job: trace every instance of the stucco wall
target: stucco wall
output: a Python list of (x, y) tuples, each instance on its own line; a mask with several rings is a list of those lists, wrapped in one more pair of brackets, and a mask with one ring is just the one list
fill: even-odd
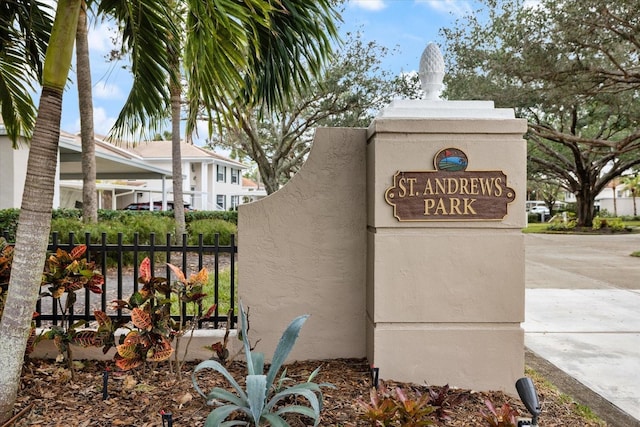
[(5, 136), (0, 136), (0, 184), (0, 209), (5, 209), (19, 207), (21, 202), (26, 174), (26, 168), (28, 157), (28, 151), (23, 140), (21, 148), (13, 149), (10, 139)]
[[(380, 378), (476, 389), (502, 390), (515, 393), (515, 381), (524, 374), (524, 334), (520, 325), (524, 318), (524, 243), (521, 228), (525, 227), (524, 202), (526, 191), (526, 145), (521, 135), (527, 130), (525, 120), (496, 118), (490, 120), (462, 117), (469, 112), (461, 108), (459, 118), (377, 118), (369, 128), (368, 151), (368, 229), (367, 332), (368, 338), (367, 358), (380, 370)], [(507, 214), (502, 218), (487, 219), (459, 216), (451, 220), (429, 221), (426, 217), (422, 220), (400, 222), (393, 214), (393, 208), (385, 200), (384, 194), (398, 171), (430, 171), (434, 169), (434, 157), (441, 151), (451, 147), (461, 150), (469, 157), (467, 171), (500, 171), (506, 174), (508, 187), (514, 190), (515, 198), (507, 207)], [(431, 114), (440, 114), (435, 108)]]
[(264, 199), (239, 207), (239, 295), (245, 306), (250, 308), (250, 337), (261, 340), (256, 349), (270, 357), (283, 331), (292, 319), (302, 314), (310, 314), (291, 356), (292, 359), (316, 359), (340, 357), (365, 357), (365, 318), (364, 309), (366, 238), (365, 169), (366, 129), (321, 128), (317, 130), (310, 155), (303, 167), (282, 189)]
[[(614, 202), (614, 198), (600, 198), (599, 201), (600, 211), (607, 210), (610, 215), (618, 214), (616, 216), (633, 216), (634, 214), (640, 214), (640, 197), (636, 197), (635, 200), (630, 197), (617, 197)], [(634, 208), (634, 201), (635, 203), (635, 211)]]

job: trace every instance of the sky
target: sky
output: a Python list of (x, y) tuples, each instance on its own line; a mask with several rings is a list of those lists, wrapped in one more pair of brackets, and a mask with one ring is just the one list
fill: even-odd
[[(419, 59), (428, 42), (435, 42), (441, 45), (442, 40), (438, 33), (439, 28), (451, 26), (457, 18), (472, 11), (476, 4), (475, 0), (347, 0), (342, 13), (343, 22), (340, 26), (340, 34), (359, 31), (365, 41), (372, 40), (385, 47), (396, 50), (394, 54), (387, 57), (382, 64), (383, 68), (396, 73), (407, 72), (417, 70)], [(115, 34), (107, 22), (90, 23), (89, 42), (93, 84), (94, 112), (94, 126), (96, 134), (107, 134), (114, 122), (125, 100), (131, 85), (131, 79), (125, 63), (108, 63), (105, 58), (113, 46), (111, 41)], [(80, 128), (76, 87), (72, 82), (64, 93), (63, 103), (62, 130), (74, 133), (79, 132)], [(75, 81), (75, 73), (73, 69), (70, 75), (71, 82)]]

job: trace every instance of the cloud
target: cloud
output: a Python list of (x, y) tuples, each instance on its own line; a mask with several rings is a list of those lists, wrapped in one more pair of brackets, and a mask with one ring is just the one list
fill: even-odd
[(89, 50), (93, 53), (103, 53), (108, 52), (114, 48), (113, 40), (117, 35), (115, 29), (106, 23), (102, 23), (99, 25), (90, 27), (88, 35)]
[(94, 98), (105, 99), (110, 99), (110, 100), (123, 98), (123, 93), (120, 87), (116, 85), (106, 83), (102, 81), (98, 81), (93, 87), (92, 94)]
[[(115, 123), (116, 119), (115, 117), (110, 117), (105, 109), (101, 107), (94, 107), (94, 131), (96, 134), (107, 135), (110, 130)], [(81, 129), (80, 128), (79, 118), (77, 124), (77, 129)]]
[(442, 13), (448, 13), (452, 14), (456, 16), (463, 16), (468, 13), (472, 12), (472, 7), (469, 1), (453, 0), (415, 0), (417, 4), (423, 4), (437, 12)]
[(379, 11), (387, 7), (384, 0), (351, 0), (350, 3), (353, 7), (367, 10), (372, 11)]

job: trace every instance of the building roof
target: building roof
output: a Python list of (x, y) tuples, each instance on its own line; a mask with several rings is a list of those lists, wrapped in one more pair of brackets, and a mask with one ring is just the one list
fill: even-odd
[[(147, 160), (166, 160), (172, 157), (172, 141), (149, 141), (147, 142), (141, 142), (134, 147), (130, 148), (131, 152), (136, 154)], [(204, 160), (215, 160), (232, 165), (241, 169), (247, 169), (246, 165), (240, 162), (233, 160), (201, 147), (181, 141), (181, 153), (182, 159), (187, 160), (201, 159)]]
[[(173, 172), (148, 163), (141, 157), (101, 140), (96, 138), (95, 152), (96, 164), (96, 179), (150, 179), (171, 178)], [(60, 180), (67, 180), (82, 179), (81, 153), (82, 153), (80, 136), (61, 131), (59, 144), (60, 158)]]
[(251, 179), (246, 177), (242, 177), (242, 187), (245, 188), (259, 189), (260, 187), (258, 183)]

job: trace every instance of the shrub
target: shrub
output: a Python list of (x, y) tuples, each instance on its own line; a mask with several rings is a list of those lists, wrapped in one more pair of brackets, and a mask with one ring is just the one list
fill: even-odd
[(5, 209), (0, 211), (0, 235), (4, 235), (5, 232), (7, 240), (11, 241), (15, 241), (15, 236), (17, 228), (19, 213), (19, 209)]
[(83, 230), (84, 226), (81, 220), (77, 218), (70, 218), (61, 217), (52, 219), (51, 226), (51, 232), (58, 232), (58, 243), (69, 243), (69, 234), (73, 232), (75, 236), (74, 239), (77, 242), (79, 238), (83, 238)]
[(69, 219), (82, 219), (82, 211), (78, 209), (61, 208), (59, 209), (54, 209), (52, 212), (52, 219), (68, 218)]
[(598, 216), (593, 219), (593, 223), (592, 228), (594, 230), (598, 230), (602, 229), (607, 228), (613, 231), (620, 231), (624, 230), (625, 226), (621, 218), (613, 217), (604, 217)]
[(198, 234), (203, 234), (203, 244), (212, 245), (215, 243), (215, 235), (219, 233), (219, 245), (229, 245), (231, 240), (230, 236), (237, 233), (237, 227), (235, 224), (222, 220), (197, 220), (190, 223), (188, 227), (189, 231), (188, 243), (191, 245), (198, 245)]
[(576, 222), (572, 215), (570, 216), (568, 215), (566, 223), (562, 217), (556, 217), (549, 222), (547, 229), (553, 231), (569, 231), (575, 229), (576, 225)]
[(606, 209), (599, 209), (601, 210), (597, 211), (598, 215), (596, 216), (603, 218), (612, 218), (614, 217), (613, 213), (610, 212)]
[[(87, 243), (85, 235), (89, 234), (89, 244), (101, 244), (103, 232), (107, 242), (113, 244), (118, 242), (119, 233), (122, 233), (122, 244), (134, 244), (134, 235), (138, 232), (138, 242), (141, 246), (150, 244), (150, 234), (155, 233), (155, 243), (161, 245), (166, 244), (168, 235), (175, 239), (175, 222), (173, 218), (173, 212), (143, 212), (108, 210), (99, 210), (99, 222), (95, 224), (84, 224), (81, 220), (81, 212), (76, 209), (59, 209), (54, 211), (52, 218), (51, 233), (58, 232), (57, 244), (65, 245), (70, 243), (69, 234), (74, 233), (74, 243)], [(219, 211), (198, 211), (186, 213), (191, 222), (188, 222), (188, 245), (198, 245), (198, 234), (202, 232), (204, 244), (213, 245), (215, 241), (215, 235), (219, 234), (219, 245), (230, 245), (230, 236), (237, 233), (237, 212)], [(14, 242), (19, 214), (19, 209), (0, 210), (0, 236), (6, 233), (8, 242)], [(128, 265), (132, 264), (133, 260), (132, 254), (128, 252), (123, 255), (123, 262)], [(164, 262), (164, 253), (157, 253), (154, 260)], [(116, 260), (111, 257), (107, 262), (112, 265)]]
[(171, 318), (170, 307), (170, 299), (171, 287), (166, 278), (154, 277), (150, 267), (150, 260), (146, 257), (140, 264), (138, 282), (143, 285), (142, 289), (136, 292), (127, 300), (115, 300), (113, 308), (130, 310), (133, 327), (119, 345), (116, 346), (117, 352), (114, 356), (115, 365), (122, 370), (131, 370), (147, 362), (159, 362), (169, 359), (174, 352), (170, 339), (175, 323)]
[[(119, 235), (122, 232), (122, 244), (134, 244), (135, 233), (138, 233), (138, 243), (142, 245), (150, 244), (150, 234), (155, 232), (155, 243), (161, 245), (167, 244), (167, 234), (173, 234), (175, 226), (174, 219), (140, 213), (134, 215), (121, 216), (120, 220), (104, 221), (94, 224), (83, 224), (80, 219), (60, 218), (52, 220), (52, 232), (58, 232), (58, 244), (70, 244), (69, 233), (74, 232), (74, 243), (85, 243), (85, 234), (88, 233), (90, 243), (99, 245), (102, 241), (102, 234), (105, 233), (106, 241), (111, 244), (117, 243)], [(126, 265), (131, 265), (133, 261), (133, 252), (125, 252), (122, 256), (122, 262)], [(115, 254), (110, 253), (107, 260), (110, 265), (116, 262)], [(155, 261), (164, 262), (164, 253), (156, 253)], [(147, 256), (146, 252), (140, 255)]]
[(496, 408), (491, 401), (485, 399), (485, 404), (490, 412), (488, 413), (482, 412), (483, 417), (490, 427), (517, 427), (518, 423), (517, 419), (518, 415), (518, 411), (507, 403), (505, 403), (502, 407)]
[(541, 221), (541, 216), (540, 214), (532, 213), (528, 213), (527, 215), (528, 219), (528, 223), (540, 223)]
[(226, 221), (237, 225), (237, 221), (238, 215), (237, 211), (191, 211), (185, 213), (185, 219), (188, 224), (194, 221), (205, 219), (216, 219)]
[(380, 384), (378, 389), (372, 388), (370, 392), (370, 403), (359, 402), (360, 407), (365, 411), (359, 417), (373, 425), (390, 426), (394, 425), (411, 426), (425, 426), (434, 424), (434, 422), (430, 417), (437, 409), (429, 403), (433, 397), (429, 394), (419, 395), (414, 399), (409, 397), (405, 391), (397, 386), (393, 393), (388, 392), (384, 384)]
[[(46, 260), (41, 286), (47, 286), (47, 291), (41, 292), (40, 297), (52, 297), (56, 302), (62, 313), (62, 325), (54, 325), (47, 331), (41, 335), (40, 339), (48, 339), (53, 340), (60, 354), (66, 357), (68, 366), (74, 379), (73, 359), (72, 355), (71, 344), (83, 344), (85, 333), (76, 331), (84, 322), (79, 322), (71, 324), (67, 316), (77, 299), (76, 292), (84, 288), (86, 292), (101, 294), (104, 277), (97, 272), (95, 263), (87, 260), (85, 254), (87, 247), (83, 245), (79, 245), (69, 252), (59, 249)], [(63, 305), (62, 300), (63, 295), (67, 295)]]
[(133, 237), (136, 232), (139, 233), (140, 237), (146, 240), (151, 233), (156, 233), (156, 242), (162, 244), (166, 244), (166, 234), (175, 234), (175, 221), (171, 218), (144, 214), (142, 215), (132, 215), (126, 218), (121, 222), (124, 233), (127, 237), (126, 242), (133, 242)]

